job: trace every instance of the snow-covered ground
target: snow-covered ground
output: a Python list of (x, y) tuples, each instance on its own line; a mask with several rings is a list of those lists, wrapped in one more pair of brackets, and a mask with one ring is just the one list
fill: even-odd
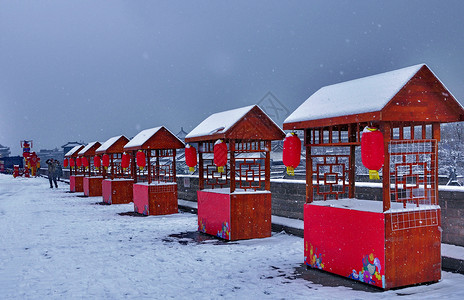
[(276, 233), (270, 238), (227, 243), (214, 239), (199, 240), (194, 238), (197, 227), (197, 215), (184, 213), (167, 216), (136, 217), (118, 214), (133, 211), (133, 204), (108, 206), (95, 204), (102, 201), (100, 197), (83, 198), (67, 192), (70, 186), (63, 184), (57, 189), (50, 189), (47, 180), (42, 178), (15, 178), (0, 174), (0, 299), (146, 299), (216, 299), (220, 298), (237, 299), (365, 299), (374, 297), (384, 299), (399, 297), (416, 299), (425, 298), (464, 299), (464, 275), (443, 272), (440, 283), (382, 292), (378, 290), (367, 291), (355, 290), (345, 286), (335, 287), (312, 282), (296, 274), (296, 270), (300, 270), (303, 259), (303, 239), (282, 233)]

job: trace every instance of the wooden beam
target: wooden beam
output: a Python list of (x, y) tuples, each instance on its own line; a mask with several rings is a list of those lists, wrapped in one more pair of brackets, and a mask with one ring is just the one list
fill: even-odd
[(391, 124), (388, 122), (381, 123), (383, 128), (382, 130), (384, 135), (384, 161), (382, 181), (383, 183), (383, 210), (384, 212), (390, 209), (391, 202), (390, 195), (390, 162), (389, 147), (389, 143), (391, 139)]

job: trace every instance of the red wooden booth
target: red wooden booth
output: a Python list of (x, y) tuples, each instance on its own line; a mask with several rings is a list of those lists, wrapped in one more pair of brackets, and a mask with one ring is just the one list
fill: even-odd
[(186, 143), (198, 143), (199, 165), (199, 189), (197, 193), (198, 201), (198, 223), (199, 231), (229, 240), (234, 240), (269, 237), (271, 233), (271, 203), (270, 180), (270, 153), (272, 140), (280, 140), (286, 135), (258, 106), (254, 105), (222, 112), (211, 115), (201, 123), (186, 136)]
[(102, 196), (102, 182), (103, 178), (102, 173), (102, 168), (95, 165), (95, 162), (100, 160), (99, 156), (95, 157), (96, 155), (96, 149), (100, 147), (102, 143), (96, 142), (91, 142), (78, 152), (78, 157), (80, 157), (83, 170), (83, 191), (85, 196)]
[(134, 182), (131, 165), (132, 157), (131, 152), (124, 152), (124, 147), (129, 141), (129, 139), (122, 135), (110, 138), (105, 142), (96, 150), (96, 154), (101, 156), (101, 165), (103, 173), (102, 190), (103, 201), (109, 204), (122, 204), (132, 202), (133, 194), (133, 182)]
[(83, 169), (77, 165), (77, 159), (79, 151), (83, 149), (85, 145), (76, 145), (70, 150), (65, 154), (65, 159), (63, 163), (63, 167), (69, 167), (70, 173), (70, 192), (83, 192)]
[[(321, 88), (290, 115), (284, 123), (284, 130), (303, 130), (306, 150), (306, 203), (304, 207), (304, 253), (306, 265), (344, 276), (386, 289), (441, 280), (441, 244), (440, 207), (438, 201), (438, 167), (437, 150), (440, 139), (440, 123), (464, 121), (464, 109), (426, 65), (423, 64)], [(381, 201), (356, 199), (355, 182), (355, 171), (368, 172), (356, 158), (361, 153), (363, 164), (380, 160), (380, 166), (370, 167), (375, 170), (383, 165), (381, 180), (378, 185), (382, 187)], [(380, 131), (373, 135), (376, 128)]]
[(154, 128), (143, 130), (132, 139), (124, 146), (124, 150), (132, 152), (133, 163), (132, 165), (134, 177), (133, 192), (134, 211), (146, 215), (161, 215), (177, 213), (178, 207), (176, 173), (176, 149), (183, 148), (185, 144), (163, 126)]

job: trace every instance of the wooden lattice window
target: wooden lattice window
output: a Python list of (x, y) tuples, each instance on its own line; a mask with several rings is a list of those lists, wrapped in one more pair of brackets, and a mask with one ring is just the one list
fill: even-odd
[(204, 183), (212, 189), (217, 188), (223, 188), (228, 186), (229, 182), (227, 174), (229, 171), (229, 158), (228, 163), (224, 168), (224, 172), (218, 172), (218, 167), (214, 163), (214, 142), (204, 142), (200, 143), (199, 150), (201, 155), (201, 159), (199, 163), (202, 163), (202, 167), (199, 171), (204, 173), (200, 175), (204, 181)]
[(399, 202), (403, 204), (403, 208), (406, 208), (407, 203), (415, 204), (417, 207), (421, 204), (433, 205), (437, 204), (437, 160), (437, 144), (436, 140), (396, 140), (390, 142), (389, 146), (390, 160), (390, 181), (392, 185), (390, 202)]
[(174, 158), (175, 154), (175, 149), (162, 149), (160, 150), (142, 150), (145, 152), (146, 158), (147, 163), (145, 167), (140, 170), (137, 166), (136, 169), (137, 182), (174, 182), (175, 180)]
[[(351, 187), (350, 182), (350, 174), (351, 159), (348, 147), (328, 147), (324, 149), (325, 153), (332, 153), (330, 154), (311, 154), (313, 181), (313, 200), (325, 200), (345, 198), (349, 197)], [(338, 152), (337, 154), (333, 153), (334, 148)]]

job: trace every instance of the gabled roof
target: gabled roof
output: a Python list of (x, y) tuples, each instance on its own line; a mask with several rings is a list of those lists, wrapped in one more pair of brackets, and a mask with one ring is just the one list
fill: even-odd
[(87, 144), (84, 148), (83, 148), (79, 151), (78, 155), (81, 156), (91, 156), (95, 155), (95, 150), (102, 144), (97, 141)]
[(193, 142), (220, 139), (233, 139), (256, 140), (274, 140), (283, 139), (285, 135), (278, 125), (273, 122), (271, 118), (256, 105), (254, 105), (216, 113), (211, 115), (203, 121), (186, 136), (186, 142)]
[(65, 154), (65, 157), (77, 156), (78, 152), (83, 148), (84, 148), (84, 145), (77, 145), (75, 146)]
[(157, 127), (144, 130), (139, 133), (133, 138), (124, 146), (124, 150), (154, 149), (178, 149), (184, 147), (184, 143), (167, 129), (163, 126), (159, 126), (161, 127)]
[(414, 66), (323, 87), (313, 94), (284, 121), (284, 129), (299, 129), (312, 127), (372, 121), (425, 122), (450, 122), (464, 120), (464, 109), (429, 68), (424, 63)]
[(95, 153), (97, 154), (110, 153), (123, 153), (124, 151), (124, 147), (129, 141), (130, 140), (123, 135), (119, 135), (111, 138), (104, 142), (100, 147), (96, 149)]

